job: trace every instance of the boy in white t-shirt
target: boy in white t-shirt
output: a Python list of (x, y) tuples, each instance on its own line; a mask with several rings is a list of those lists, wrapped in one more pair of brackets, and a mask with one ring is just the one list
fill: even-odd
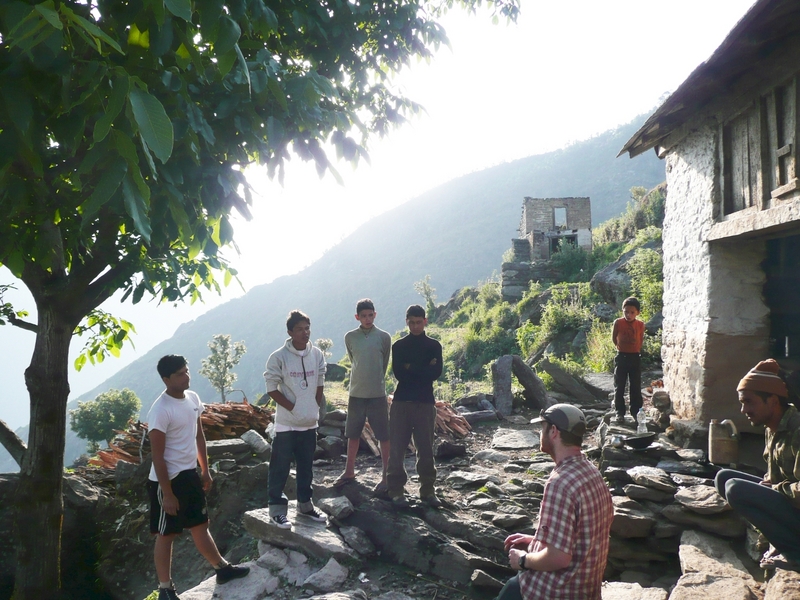
[[(159, 584), (159, 600), (179, 600), (171, 579), (172, 547), (175, 537), (185, 529), (189, 529), (197, 549), (215, 569), (217, 584), (223, 584), (233, 579), (247, 576), (250, 567), (232, 565), (223, 559), (208, 529), (208, 517), (205, 494), (211, 487), (212, 479), (209, 473), (205, 439), (200, 419), (204, 408), (197, 394), (189, 390), (190, 377), (186, 358), (176, 355), (170, 355), (160, 358), (157, 369), (167, 388), (152, 405), (148, 415), (148, 424), (152, 455), (152, 463), (148, 484), (150, 500), (150, 531), (156, 536), (154, 558)], [(198, 461), (202, 472), (196, 472)]]

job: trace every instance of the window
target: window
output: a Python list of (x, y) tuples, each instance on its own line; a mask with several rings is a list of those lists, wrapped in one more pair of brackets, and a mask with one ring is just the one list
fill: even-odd
[(770, 208), (773, 200), (785, 198), (797, 189), (795, 136), (798, 104), (796, 79), (777, 87), (761, 97), (757, 102), (728, 120), (722, 127), (721, 145), (722, 153), (722, 215), (726, 216), (752, 207), (756, 210)]
[(566, 207), (554, 207), (554, 228), (566, 227), (567, 223), (567, 212)]

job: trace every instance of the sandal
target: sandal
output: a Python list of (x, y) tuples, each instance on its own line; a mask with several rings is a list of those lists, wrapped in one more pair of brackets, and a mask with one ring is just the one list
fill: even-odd
[(388, 492), (388, 486), (386, 482), (382, 481), (381, 481), (374, 487), (373, 492), (376, 494), (387, 494)]
[(356, 480), (356, 476), (346, 477), (343, 473), (333, 482), (333, 486), (338, 488), (343, 486)]

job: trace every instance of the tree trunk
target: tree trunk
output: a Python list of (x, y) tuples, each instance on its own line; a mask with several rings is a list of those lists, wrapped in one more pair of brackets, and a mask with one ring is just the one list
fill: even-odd
[(37, 600), (58, 598), (60, 594), (60, 566), (61, 532), (63, 516), (62, 483), (66, 420), (66, 406), (69, 393), (68, 372), (68, 351), (74, 327), (55, 307), (38, 304), (38, 330), (31, 364), (25, 371), (26, 384), (30, 395), (30, 425), (28, 447), (22, 464), (15, 502), (15, 538), (17, 559), (13, 600)]

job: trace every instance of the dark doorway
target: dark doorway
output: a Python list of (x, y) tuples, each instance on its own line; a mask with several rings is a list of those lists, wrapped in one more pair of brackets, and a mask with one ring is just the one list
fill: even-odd
[(763, 265), (767, 280), (764, 287), (764, 298), (770, 310), (771, 325), (770, 330), (770, 355), (779, 361), (783, 367), (793, 370), (800, 367), (800, 235), (791, 236), (767, 241), (767, 258)]

